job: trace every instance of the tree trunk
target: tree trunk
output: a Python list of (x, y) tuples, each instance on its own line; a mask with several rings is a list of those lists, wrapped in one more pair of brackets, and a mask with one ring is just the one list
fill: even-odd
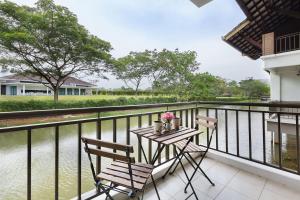
[(54, 90), (53, 88), (54, 96), (54, 102), (57, 103), (58, 101), (59, 92), (58, 94), (59, 90), (55, 88)]

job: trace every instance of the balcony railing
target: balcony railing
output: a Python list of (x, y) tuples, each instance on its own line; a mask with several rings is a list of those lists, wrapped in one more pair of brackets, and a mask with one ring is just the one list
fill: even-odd
[(288, 52), (291, 51), (300, 50), (300, 32), (296, 33), (294, 33), (278, 37), (275, 40), (275, 52), (278, 53)]
[[(194, 127), (195, 116), (199, 114), (218, 118), (219, 123), (211, 147), (214, 150), (274, 168), (300, 175), (300, 158), (299, 154), (300, 150), (299, 141), (299, 112), (287, 112), (277, 111), (273, 108), (300, 108), (300, 104), (280, 104), (258, 103), (192, 102), (187, 103), (160, 104), (125, 106), (99, 107), (93, 108), (68, 109), (37, 111), (0, 113), (0, 120), (17, 119), (21, 119), (35, 117), (44, 117), (61, 115), (80, 114), (95, 114), (98, 116), (89, 118), (38, 124), (34, 124), (0, 128), (0, 134), (6, 134), (6, 138), (18, 131), (23, 131), (22, 134), (26, 134), (27, 175), (26, 179), (27, 195), (27, 199), (32, 199), (32, 171), (33, 167), (32, 162), (33, 131), (37, 131), (52, 127), (54, 135), (54, 163), (48, 163), (54, 165), (54, 199), (58, 199), (60, 190), (59, 183), (60, 158), (61, 146), (60, 142), (61, 130), (63, 126), (72, 126), (72, 130), (76, 130), (76, 134), (77, 146), (72, 147), (77, 159), (77, 170), (76, 174), (77, 196), (80, 200), (83, 193), (82, 186), (83, 166), (89, 166), (84, 161), (83, 154), (83, 150), (80, 138), (85, 132), (83, 125), (91, 123), (95, 126), (94, 137), (99, 139), (103, 138), (102, 127), (105, 123), (109, 122), (113, 142), (123, 142), (127, 144), (135, 144), (136, 140), (135, 136), (129, 133), (132, 128), (152, 125), (152, 122), (160, 118), (161, 113), (168, 111), (175, 113), (181, 120), (181, 125), (189, 127)], [(294, 116), (294, 126), (293, 139), (297, 142), (292, 152), (296, 152), (291, 162), (291, 155), (287, 162), (285, 154), (287, 152), (281, 127), (281, 122), (282, 116)], [(267, 120), (270, 114), (277, 115), (277, 126), (279, 137), (278, 145), (271, 143), (273, 138), (267, 129)], [(175, 154), (173, 147), (168, 147), (162, 155), (163, 158), (158, 158), (158, 164), (161, 165), (173, 158)], [(207, 130), (202, 130), (206, 133), (199, 135), (194, 138), (194, 143), (205, 146), (209, 140)], [(143, 141), (143, 145), (147, 145), (147, 154), (150, 159), (156, 144), (149, 141)], [(127, 111), (132, 113), (138, 110), (140, 112), (136, 114), (125, 114), (114, 116), (103, 116), (103, 113)], [(97, 172), (100, 172), (104, 162), (99, 157), (95, 160)], [(138, 161), (142, 161), (142, 155), (141, 148), (138, 144), (135, 149), (137, 152), (136, 156)], [(122, 130), (118, 129), (118, 125), (121, 121), (125, 123)], [(158, 109), (155, 111), (148, 111), (145, 109)], [(46, 134), (42, 130), (39, 134)], [(52, 183), (47, 183), (48, 187)]]

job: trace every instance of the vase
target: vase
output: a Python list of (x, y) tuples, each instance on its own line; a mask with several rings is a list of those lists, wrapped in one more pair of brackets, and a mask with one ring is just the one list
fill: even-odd
[(171, 123), (165, 123), (165, 127), (164, 125), (165, 131), (171, 131), (172, 127)]

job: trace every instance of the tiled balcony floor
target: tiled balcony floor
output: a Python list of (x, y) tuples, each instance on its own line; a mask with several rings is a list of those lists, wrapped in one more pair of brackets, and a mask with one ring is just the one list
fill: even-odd
[[(224, 164), (212, 159), (206, 158), (203, 163), (202, 167), (210, 178), (215, 182), (215, 187), (211, 186), (209, 182), (198, 172), (193, 181), (193, 185), (197, 193), (200, 200), (278, 200), (300, 200), (300, 191), (295, 191), (285, 186), (258, 176)], [(180, 169), (172, 175), (167, 176), (165, 180), (158, 180), (157, 183), (158, 189), (162, 200), (182, 200), (186, 198), (188, 194), (184, 194), (183, 190), (185, 186), (186, 179), (182, 169)], [(144, 200), (156, 200), (157, 198), (154, 188), (150, 185), (148, 186), (144, 196)], [(191, 174), (193, 170), (189, 165), (185, 165), (189, 174)], [(191, 193), (191, 189), (189, 188), (188, 192)], [(195, 197), (191, 197), (190, 199), (195, 199)]]

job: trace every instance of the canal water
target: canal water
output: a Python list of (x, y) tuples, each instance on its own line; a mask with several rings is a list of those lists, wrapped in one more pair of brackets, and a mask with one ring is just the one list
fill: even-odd
[[(19, 132), (0, 134), (0, 199), (18, 200), (22, 199), (26, 199), (27, 187), (26, 189), (27, 171), (27, 133), (23, 131)], [(32, 199), (54, 199), (54, 176), (55, 140), (54, 128), (33, 129), (32, 136)], [(78, 171), (77, 164), (77, 139), (77, 125), (60, 126), (59, 145), (59, 199), (69, 199), (77, 195), (77, 175)], [(252, 145), (252, 158), (258, 160), (263, 161), (263, 150), (262, 117), (260, 113), (251, 113)], [(296, 156), (296, 146), (295, 137), (283, 135), (283, 146), (282, 150), (283, 160), (283, 166), (290, 169), (296, 169), (297, 165)], [(248, 112), (239, 112), (239, 127), (240, 137), (239, 147), (241, 156), (249, 157)], [(235, 112), (228, 111), (228, 152), (236, 154), (237, 145), (236, 138), (236, 117)], [(91, 171), (86, 154), (82, 150), (82, 192), (88, 191), (94, 188)], [(276, 165), (278, 162), (278, 149), (277, 145), (273, 145), (270, 132), (266, 132), (266, 158), (268, 163)], [(218, 116), (219, 120), (218, 125), (218, 142), (220, 150), (226, 150), (225, 139), (225, 111), (219, 111)], [(125, 119), (117, 119), (117, 142), (126, 143), (126, 123)], [(102, 133), (102, 139), (112, 141), (112, 121), (102, 121), (101, 129)], [(92, 137), (96, 137), (96, 123), (87, 123), (83, 125), (83, 136)], [(130, 140), (135, 148), (135, 155), (137, 155), (137, 140), (135, 135), (131, 134)], [(137, 128), (137, 118), (131, 118), (131, 129)], [(142, 117), (142, 126), (148, 126), (148, 116)], [(200, 135), (200, 142), (206, 145), (206, 134)], [(111, 160), (102, 159), (102, 168)], [(143, 139), (143, 145), (148, 149), (148, 142)], [(215, 147), (216, 141), (215, 136), (212, 142), (212, 147)], [(214, 117), (215, 111), (211, 110), (209, 114)], [(153, 153), (157, 146), (153, 142)], [(153, 121), (157, 119), (157, 115), (152, 116)], [(183, 125), (184, 123), (185, 116), (183, 114)], [(205, 114), (204, 110), (199, 113)], [(166, 155), (163, 151), (162, 156)]]

